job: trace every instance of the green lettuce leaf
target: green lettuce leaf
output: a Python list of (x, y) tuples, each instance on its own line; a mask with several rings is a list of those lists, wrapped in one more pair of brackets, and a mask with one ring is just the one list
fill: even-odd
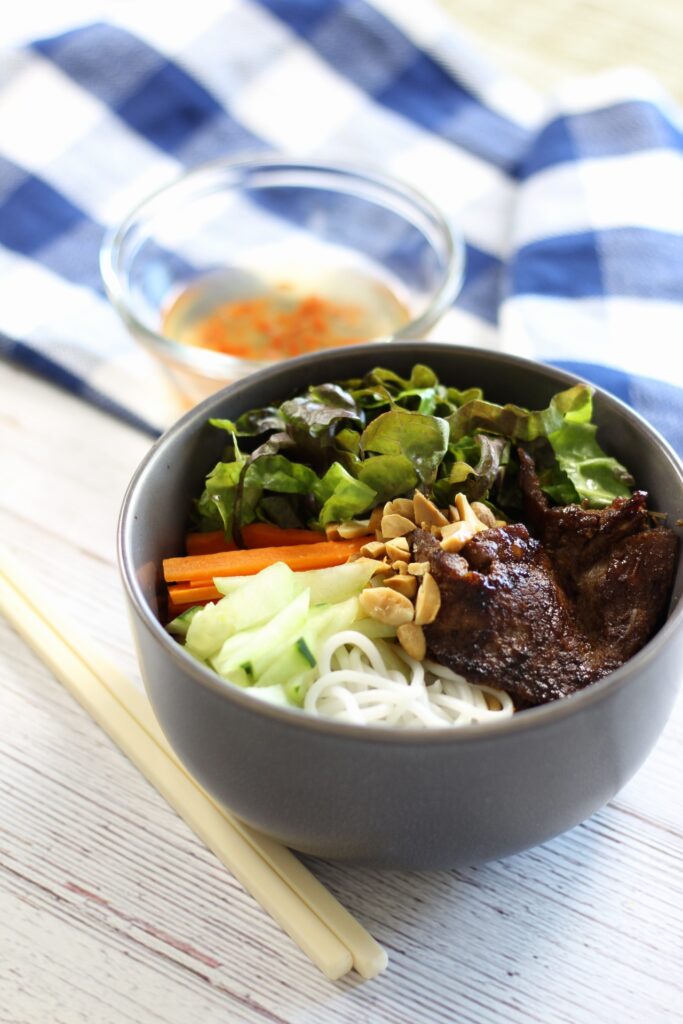
[(257, 485), (263, 490), (273, 491), (279, 493), (306, 494), (312, 492), (318, 483), (318, 478), (314, 471), (305, 465), (293, 462), (283, 455), (275, 454), (261, 456), (249, 465), (246, 474), (246, 479), (252, 486)]
[(244, 460), (230, 462), (219, 462), (206, 478), (205, 488), (197, 503), (196, 516), (199, 527), (204, 531), (223, 529), (228, 536), (232, 532), (236, 495)]
[(265, 454), (253, 461), (243, 459), (238, 461), (218, 463), (207, 477), (205, 489), (198, 502), (196, 510), (199, 528), (203, 530), (223, 529), (227, 536), (234, 536), (239, 540), (239, 527), (255, 521), (264, 492), (272, 492), (285, 495), (309, 495), (318, 484), (318, 477), (308, 466), (293, 462), (279, 454)]
[(427, 415), (448, 416), (466, 401), (482, 397), (482, 391), (475, 387), (462, 392), (455, 388), (448, 388), (440, 384), (433, 369), (417, 363), (412, 369), (410, 378), (404, 379), (393, 371), (378, 367), (371, 371), (361, 380), (347, 382), (347, 386), (357, 405), (365, 411), (368, 418), (378, 414), (384, 407), (393, 408), (397, 406)]
[(630, 495), (634, 480), (625, 467), (612, 457), (608, 457), (602, 450), (596, 440), (597, 427), (591, 423), (567, 421), (557, 430), (549, 434), (548, 438), (556, 458), (559, 469), (573, 486), (575, 496), (567, 501), (568, 490), (559, 477), (542, 488), (552, 497), (564, 503), (587, 499), (592, 507), (607, 507), (617, 497), (625, 498)]
[(501, 467), (508, 462), (510, 445), (506, 438), (500, 437), (493, 437), (478, 432), (474, 438), (479, 447), (479, 458), (475, 466), (469, 467), (472, 471), (466, 479), (463, 490), (470, 501), (481, 500), (488, 494)]
[(376, 501), (376, 490), (354, 477), (339, 463), (333, 463), (321, 480), (316, 483), (313, 494), (323, 504), (318, 519), (320, 525), (352, 519), (373, 507)]
[(389, 369), (377, 367), (370, 371), (363, 379), (364, 386), (380, 385), (397, 394), (413, 389), (432, 388), (439, 384), (438, 378), (431, 368), (422, 364), (415, 364), (412, 369), (410, 378), (406, 379)]
[(421, 483), (429, 489), (436, 478), (438, 468), (448, 448), (448, 424), (446, 420), (439, 417), (425, 415), (400, 409), (393, 409), (375, 418), (366, 428), (361, 436), (361, 449), (379, 454), (390, 455), (402, 455), (409, 459)]
[(258, 518), (262, 521), (267, 522), (285, 529), (298, 528), (304, 528), (306, 524), (305, 520), (300, 513), (298, 506), (299, 502), (296, 496), (291, 494), (264, 494), (260, 499), (257, 510)]
[(460, 407), (472, 401), (483, 399), (483, 391), (479, 388), (470, 388), (463, 391), (453, 387), (445, 388), (446, 392), (446, 398), (449, 403), (455, 407)]
[(349, 428), (344, 428), (335, 435), (335, 447), (339, 450), (357, 455), (360, 447), (360, 432)]
[(376, 493), (375, 504), (382, 504), (415, 488), (418, 483), (417, 474), (411, 461), (404, 455), (375, 455), (358, 462), (357, 475), (359, 480), (373, 489)]

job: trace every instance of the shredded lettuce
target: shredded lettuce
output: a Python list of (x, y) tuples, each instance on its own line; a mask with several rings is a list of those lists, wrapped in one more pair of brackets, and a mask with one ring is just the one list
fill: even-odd
[(545, 409), (531, 410), (513, 404), (499, 405), (486, 401), (480, 388), (442, 385), (431, 368), (417, 363), (407, 379), (386, 368), (375, 368), (360, 379), (311, 386), (278, 405), (247, 411), (234, 421), (214, 418), (211, 425), (230, 434), (224, 457), (211, 471), (195, 508), (195, 521), (201, 530), (222, 529), (239, 539), (239, 527), (258, 519), (286, 527), (306, 525), (323, 529), (328, 523), (362, 516), (378, 504), (412, 492), (418, 485), (442, 507), (452, 503), (458, 491), (514, 515), (521, 506), (516, 448), (525, 447), (534, 457), (543, 491), (558, 505), (585, 501), (594, 508), (609, 505), (615, 498), (628, 496), (633, 480), (626, 468), (600, 448), (592, 418), (592, 389), (581, 382), (553, 396)]

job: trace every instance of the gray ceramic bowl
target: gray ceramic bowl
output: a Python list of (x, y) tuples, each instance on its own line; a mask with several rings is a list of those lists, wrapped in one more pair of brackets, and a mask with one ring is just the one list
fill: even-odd
[[(393, 867), (429, 869), (472, 864), (504, 856), (542, 842), (576, 825), (609, 800), (642, 764), (666, 722), (675, 697), (683, 652), (683, 609), (678, 602), (683, 583), (679, 568), (670, 618), (651, 642), (619, 670), (570, 698), (521, 713), (500, 724), (472, 726), (453, 732), (413, 732), (339, 724), (262, 703), (195, 663), (164, 630), (156, 615), (160, 560), (181, 551), (190, 502), (223, 449), (223, 438), (206, 424), (209, 416), (236, 417), (241, 411), (279, 399), (307, 384), (359, 375), (378, 363), (405, 374), (416, 360), (431, 364), (442, 379), (461, 388), (481, 385), (490, 399), (541, 408), (553, 393), (574, 381), (565, 373), (518, 358), (440, 343), (403, 342), (382, 346), (364, 345), (284, 362), (222, 390), (184, 417), (155, 444), (132, 479), (121, 513), (119, 558), (143, 677), (156, 714), (176, 752), (208, 791), (245, 821), (298, 850), (326, 857)], [(683, 517), (683, 468), (668, 446), (646, 423), (616, 399), (598, 391), (594, 405), (604, 447), (629, 465), (641, 487), (650, 491), (652, 507), (668, 511), (671, 522)]]

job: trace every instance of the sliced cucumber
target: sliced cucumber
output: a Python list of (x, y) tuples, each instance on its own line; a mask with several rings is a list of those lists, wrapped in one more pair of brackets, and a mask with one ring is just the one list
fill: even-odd
[(361, 560), (333, 567), (301, 572), (296, 574), (305, 587), (309, 587), (311, 591), (311, 605), (323, 604), (336, 604), (360, 593), (372, 577), (375, 566)]
[(303, 586), (296, 578), (296, 574), (283, 563), (275, 563), (254, 576), (248, 577), (240, 589), (201, 610), (193, 618), (187, 631), (186, 645), (189, 651), (202, 661), (215, 655), (230, 636), (268, 621), (291, 602), (303, 590)]
[(299, 707), (303, 706), (305, 696), (316, 676), (315, 668), (309, 670), (287, 680), (283, 687), (287, 699), (290, 705), (294, 705)]
[(319, 651), (326, 639), (334, 633), (347, 629), (353, 624), (360, 611), (360, 606), (357, 597), (351, 597), (345, 601), (330, 605), (319, 605), (310, 610), (302, 634), (281, 656), (274, 660), (257, 681), (257, 687), (268, 687), (279, 683), (283, 685), (286, 693), (291, 702), (300, 706), (307, 690), (316, 675), (315, 668)]
[(316, 659), (303, 636), (299, 636), (293, 644), (264, 671), (257, 681), (257, 687), (267, 687), (280, 683), (284, 683), (291, 678), (310, 671), (316, 664)]
[(234, 577), (213, 577), (214, 586), (218, 589), (220, 593), (226, 596), (230, 595), (241, 589), (253, 577), (245, 576), (238, 576)]
[(176, 636), (186, 637), (190, 624), (197, 613), (202, 610), (202, 606), (195, 606), (185, 611), (168, 623), (166, 627), (167, 631)]
[(295, 642), (301, 634), (308, 613), (310, 597), (310, 591), (306, 590), (297, 597), (264, 625), (237, 633), (225, 640), (219, 652), (210, 659), (212, 667), (222, 676), (229, 677), (233, 670), (250, 663), (254, 679), (258, 680), (263, 672), (282, 650)]
[(303, 635), (309, 648), (317, 659), (320, 648), (327, 638), (334, 633), (349, 629), (354, 624), (361, 612), (360, 605), (357, 597), (353, 596), (334, 604), (319, 605), (311, 609)]
[(237, 686), (244, 688), (251, 688), (253, 685), (253, 678), (249, 672), (244, 668), (240, 667), (233, 670), (228, 678), (228, 681)]
[[(336, 603), (359, 593), (372, 577), (374, 566), (359, 560), (338, 566), (300, 572), (294, 574), (302, 589), (311, 588), (311, 604)], [(215, 577), (214, 584), (223, 595), (230, 595), (242, 591), (247, 580), (255, 577)]]
[(264, 701), (275, 705), (289, 707), (291, 704), (282, 685), (277, 684), (269, 687), (253, 687), (250, 692), (255, 696)]
[[(278, 685), (282, 687), (290, 704), (302, 706), (306, 692), (316, 677), (316, 668), (305, 658), (301, 657), (300, 648), (294, 644), (282, 657), (277, 659), (266, 671), (253, 690), (272, 689)], [(300, 644), (304, 638), (300, 638)]]
[(359, 619), (353, 623), (353, 629), (363, 634), (370, 639), (391, 639), (396, 637), (396, 627), (381, 622), (369, 617)]

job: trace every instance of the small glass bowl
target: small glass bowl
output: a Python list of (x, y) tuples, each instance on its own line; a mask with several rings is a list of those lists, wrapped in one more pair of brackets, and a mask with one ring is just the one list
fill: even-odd
[(117, 229), (106, 234), (100, 256), (101, 271), (108, 297), (136, 339), (161, 360), (187, 404), (193, 404), (224, 385), (269, 363), (187, 344), (161, 333), (163, 317), (174, 298), (195, 281), (211, 278), (250, 283), (263, 263), (296, 267), (302, 264), (365, 274), (370, 267), (378, 280), (390, 284), (410, 317), (400, 327), (373, 340), (424, 336), (452, 303), (460, 287), (464, 266), (464, 246), (436, 207), (418, 191), (383, 174), (350, 166), (261, 157), (247, 160), (220, 159), (190, 171), (137, 206)]

